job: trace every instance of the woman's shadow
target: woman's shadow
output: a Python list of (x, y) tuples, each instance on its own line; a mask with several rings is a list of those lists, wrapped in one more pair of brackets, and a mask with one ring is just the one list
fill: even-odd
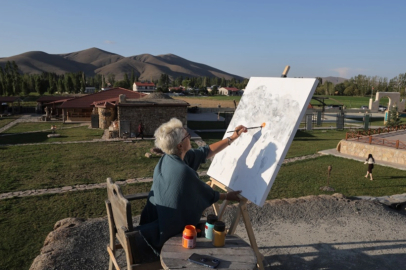
[[(235, 168), (230, 181), (230, 186), (235, 190), (243, 190), (242, 195), (247, 194), (252, 194), (255, 196), (249, 200), (257, 204), (261, 202), (262, 198), (268, 194), (263, 194), (267, 189), (268, 185), (273, 183), (268, 183), (271, 176), (267, 180), (261, 175), (272, 166), (273, 166), (276, 161), (276, 154), (277, 146), (273, 143), (264, 144), (270, 135), (267, 133), (263, 134), (262, 129), (253, 135), (251, 140), (240, 157), (234, 159), (233, 164), (236, 164)], [(255, 147), (260, 147), (262, 148), (256, 156)], [(249, 167), (249, 161), (253, 160), (255, 159), (253, 166)], [(262, 136), (262, 142), (257, 143)]]

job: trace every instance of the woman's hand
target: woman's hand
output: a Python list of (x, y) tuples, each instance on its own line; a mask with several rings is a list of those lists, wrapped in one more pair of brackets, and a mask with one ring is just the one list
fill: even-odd
[(226, 198), (225, 199), (229, 201), (235, 201), (239, 202), (240, 201), (240, 197), (238, 196), (241, 192), (241, 190), (239, 191), (233, 191), (229, 192), (226, 194)]
[(233, 134), (230, 138), (233, 140), (237, 139), (243, 132), (245, 132), (243, 133), (247, 132), (247, 128), (245, 126), (241, 125), (240, 125), (236, 127), (234, 132)]

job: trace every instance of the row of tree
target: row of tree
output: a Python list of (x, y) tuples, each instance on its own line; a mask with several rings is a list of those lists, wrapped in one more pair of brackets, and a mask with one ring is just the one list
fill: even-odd
[(320, 82), (316, 90), (316, 94), (321, 95), (336, 95), (359, 96), (366, 96), (376, 94), (376, 92), (400, 92), (401, 96), (405, 96), (406, 90), (406, 73), (403, 73), (389, 80), (385, 77), (372, 76), (360, 75), (353, 77), (341, 83), (335, 84), (335, 85), (331, 82), (327, 81), (323, 83), (322, 78), (318, 78)]
[[(116, 80), (114, 74), (110, 74), (106, 77), (99, 74), (92, 76), (85, 76), (84, 72), (67, 73), (59, 75), (55, 73), (44, 72), (40, 74), (21, 74), (16, 63), (14, 62), (7, 62), (4, 69), (0, 65), (0, 96), (12, 96), (27, 95), (31, 92), (36, 92), (42, 96), (45, 92), (50, 94), (59, 93), (85, 93), (85, 87), (94, 87), (98, 90), (104, 87), (120, 87), (128, 89), (132, 89), (133, 83), (140, 79), (135, 75), (134, 69), (130, 74), (124, 73), (124, 80)], [(168, 74), (161, 74), (160, 79), (151, 81), (157, 86), (159, 91), (167, 92), (170, 87), (184, 86), (186, 88), (197, 88), (202, 89), (213, 85), (222, 86), (235, 87), (239, 89), (244, 89), (248, 82), (248, 78), (242, 81), (235, 79), (227, 80), (223, 78), (213, 77), (185, 77), (181, 76), (172, 80)]]
[[(14, 62), (7, 62), (4, 69), (0, 65), (0, 96), (12, 96), (27, 95), (31, 92), (36, 92), (41, 95), (48, 91), (49, 94), (60, 93), (85, 93), (85, 86), (94, 87), (98, 90), (106, 86), (120, 87), (128, 89), (132, 89), (132, 84), (140, 79), (135, 74), (134, 69), (130, 74), (124, 73), (124, 80), (116, 80), (114, 74), (110, 74), (106, 77), (99, 74), (92, 76), (86, 77), (84, 72), (68, 73), (60, 75), (54, 73), (44, 72), (41, 74), (21, 74), (16, 63)], [(337, 84), (327, 81), (323, 83), (323, 79), (318, 77), (320, 82), (316, 90), (316, 94), (321, 95), (336, 95), (359, 96), (373, 95), (377, 92), (400, 92), (401, 96), (405, 96), (406, 92), (406, 72), (389, 80), (385, 77), (359, 75)], [(248, 79), (240, 80), (234, 78), (228, 81), (224, 78), (212, 77), (186, 77), (180, 76), (176, 78), (172, 78), (167, 74), (162, 74), (158, 80), (152, 80), (157, 87), (157, 91), (167, 92), (170, 87), (175, 87), (182, 86), (186, 88), (190, 88), (204, 90), (208, 87), (215, 85), (219, 87), (234, 87), (240, 89), (244, 89), (248, 83)]]

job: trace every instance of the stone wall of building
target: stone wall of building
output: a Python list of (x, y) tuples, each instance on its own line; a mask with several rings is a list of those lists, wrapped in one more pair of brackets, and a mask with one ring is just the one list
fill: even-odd
[(355, 141), (351, 141), (341, 140), (337, 146), (337, 150), (342, 153), (367, 159), (368, 154), (372, 154), (375, 160), (379, 161), (383, 161), (401, 164), (406, 166), (406, 150), (393, 148), (384, 146), (364, 143), (362, 143)]
[(118, 106), (118, 117), (119, 121), (130, 121), (130, 127), (131, 133), (136, 133), (139, 125), (140, 121), (142, 121), (144, 128), (144, 135), (149, 136), (153, 136), (156, 129), (162, 124), (168, 121), (173, 117), (177, 118), (182, 122), (185, 127), (187, 126), (187, 108), (183, 106), (176, 107), (174, 106), (155, 106), (151, 107), (139, 106)]
[(113, 108), (98, 108), (99, 122), (99, 128), (104, 129), (108, 129), (111, 124), (111, 123), (115, 118), (115, 109)]

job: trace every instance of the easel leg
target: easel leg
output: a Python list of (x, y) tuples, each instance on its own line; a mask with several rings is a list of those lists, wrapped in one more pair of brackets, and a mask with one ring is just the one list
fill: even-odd
[(250, 220), (246, 204), (246, 201), (241, 201), (239, 205), (240, 212), (241, 212), (246, 229), (250, 242), (250, 244), (257, 258), (257, 262), (259, 270), (264, 270), (264, 267), (263, 262), (264, 258), (262, 254), (259, 251), (256, 241), (255, 237)]

